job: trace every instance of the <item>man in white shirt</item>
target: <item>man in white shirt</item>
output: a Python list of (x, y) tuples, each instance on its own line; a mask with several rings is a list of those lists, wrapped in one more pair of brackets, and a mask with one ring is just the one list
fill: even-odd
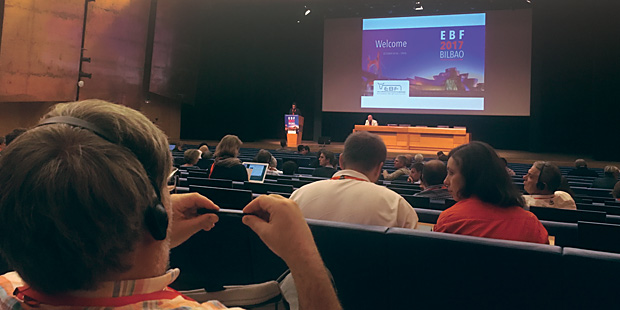
[(367, 120), (365, 121), (365, 125), (368, 126), (378, 126), (378, 122), (377, 121), (373, 119), (373, 116), (369, 114)]
[(339, 160), (342, 170), (335, 173), (331, 179), (311, 183), (300, 188), (293, 193), (290, 198), (297, 203), (306, 218), (391, 227), (416, 228), (418, 217), (414, 209), (403, 197), (387, 188), (374, 184), (378, 179), (387, 154), (386, 146), (379, 136), (366, 132), (355, 132), (346, 139), (344, 149)]
[(563, 191), (556, 191), (561, 183), (561, 173), (558, 167), (549, 162), (538, 161), (540, 162), (535, 162), (524, 177), (524, 189), (530, 195), (524, 195), (525, 202), (528, 207), (534, 206), (539, 207), (547, 207), (565, 209), (571, 209), (576, 210), (576, 206), (575, 202), (569, 194)]

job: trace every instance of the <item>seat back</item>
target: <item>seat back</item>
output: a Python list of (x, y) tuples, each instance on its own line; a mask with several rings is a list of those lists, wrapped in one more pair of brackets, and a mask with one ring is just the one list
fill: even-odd
[(577, 223), (578, 221), (582, 221), (599, 222), (604, 223), (606, 220), (606, 215), (604, 212), (577, 210), (560, 209), (543, 207), (530, 207), (530, 211), (535, 214), (538, 218), (540, 220), (554, 221), (558, 222)]
[(244, 188), (249, 190), (253, 193), (262, 194), (266, 194), (269, 192), (293, 193), (293, 185), (282, 184), (262, 183), (253, 183), (246, 181), (244, 183)]
[(214, 179), (203, 178), (193, 177), (188, 177), (187, 180), (188, 185), (199, 185), (212, 187), (227, 188), (232, 188), (232, 180)]
[(252, 199), (252, 192), (248, 190), (236, 189), (223, 188), (195, 185), (189, 185), (190, 192), (197, 192), (211, 200), (221, 208), (240, 210), (244, 208)]
[(599, 223), (580, 221), (578, 224), (578, 228), (579, 248), (601, 251), (620, 253), (620, 234), (620, 225), (605, 223)]

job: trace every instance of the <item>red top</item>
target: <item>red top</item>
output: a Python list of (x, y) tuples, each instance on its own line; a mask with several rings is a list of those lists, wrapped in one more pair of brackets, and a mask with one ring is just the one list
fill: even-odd
[(448, 209), (441, 212), (433, 231), (500, 239), (539, 243), (548, 244), (548, 233), (536, 216), (532, 213), (523, 209), (519, 206), (509, 207), (498, 207), (492, 204), (484, 202), (475, 197), (471, 197), (460, 201)]

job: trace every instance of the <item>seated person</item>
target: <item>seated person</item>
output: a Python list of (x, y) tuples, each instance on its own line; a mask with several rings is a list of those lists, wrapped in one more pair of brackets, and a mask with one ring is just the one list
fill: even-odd
[[(211, 230), (219, 219), (216, 214), (198, 214), (198, 209), (219, 210), (210, 200), (197, 194), (170, 195), (166, 188), (166, 180), (172, 168), (172, 160), (165, 135), (143, 115), (127, 107), (98, 100), (55, 105), (42, 120), (41, 125), (30, 130), (3, 151), (0, 161), (0, 186), (2, 192), (0, 206), (0, 252), (15, 270), (0, 276), (0, 309), (224, 309), (220, 302), (210, 301), (200, 304), (167, 287), (179, 274), (179, 269), (167, 270), (170, 248), (178, 245), (200, 230)], [(260, 196), (245, 207), (244, 212), (262, 216), (246, 215), (242, 220), (278, 255), (287, 263), (293, 275), (299, 295), (300, 309), (340, 309), (338, 301), (302, 214), (294, 203), (279, 196)], [(24, 192), (22, 185), (33, 190)]]
[(618, 177), (620, 173), (619, 167), (609, 165), (604, 167), (604, 177), (595, 179), (590, 187), (592, 188), (613, 189), (615, 185), (618, 181)]
[(424, 197), (428, 197), (431, 199), (452, 199), (452, 196), (445, 185), (443, 183), (447, 175), (447, 170), (444, 162), (437, 160), (432, 160), (423, 165), (421, 176), (421, 187), (423, 191), (417, 193), (413, 196)]
[(599, 177), (598, 173), (595, 171), (588, 169), (586, 161), (583, 159), (578, 159), (576, 160), (575, 161), (575, 168), (568, 172), (567, 176), (578, 176), (595, 177)]
[(315, 169), (311, 175), (317, 177), (332, 178), (333, 174), (337, 172), (337, 170), (334, 166), (336, 159), (334, 153), (330, 151), (322, 150), (319, 156), (319, 163), (320, 167)]
[(283, 172), (277, 170), (276, 165), (277, 165), (277, 161), (272, 165), (272, 160), (275, 161), (275, 159), (270, 152), (264, 149), (261, 149), (254, 158), (253, 160), (254, 162), (263, 163), (269, 164), (267, 172), (267, 174), (272, 175), (281, 175), (282, 173)]
[(508, 163), (506, 159), (503, 157), (499, 158), (501, 159), (505, 166), (505, 168), (509, 176), (515, 176), (516, 174), (512, 169), (508, 167)]
[(417, 153), (419, 154), (415, 154), (413, 159), (413, 163), (422, 163), (424, 162), (424, 158), (423, 154)]
[(246, 168), (238, 158), (239, 152), (242, 142), (236, 135), (227, 135), (221, 139), (221, 140), (217, 146), (214, 155), (215, 159), (209, 170), (209, 178), (216, 179), (223, 179), (237, 181), (248, 181), (248, 174)]
[(438, 160), (442, 161), (447, 162), (449, 157), (448, 155), (445, 155), (443, 151), (438, 151), (437, 154)]
[(295, 163), (297, 162), (291, 161), (290, 160), (285, 162), (284, 162), (282, 166), (282, 171), (284, 175), (296, 175), (298, 172), (298, 165)]
[(614, 187), (612, 191), (612, 195), (615, 199), (616, 201), (620, 201), (620, 182), (617, 182)]
[(548, 234), (546, 230), (534, 214), (523, 209), (524, 205), (523, 197), (506, 172), (501, 161), (492, 147), (482, 142), (475, 141), (455, 148), (450, 152), (447, 167), (448, 173), (444, 183), (457, 203), (441, 213), (433, 231), (500, 239), (540, 243), (548, 244)]
[(306, 155), (308, 154), (310, 150), (309, 147), (305, 146), (300, 144), (300, 145), (297, 146), (297, 153), (301, 155)]
[(534, 163), (523, 178), (524, 182), (524, 190), (530, 195), (523, 195), (527, 208), (531, 206), (556, 208), (577, 210), (576, 205), (570, 194), (558, 190), (561, 184), (561, 173), (558, 167), (549, 162), (538, 161)]
[(206, 142), (202, 142), (199, 146), (199, 148), (198, 148), (202, 153), (201, 158), (204, 159), (209, 159), (213, 158), (213, 155), (209, 148), (208, 144)]
[(406, 156), (404, 155), (398, 155), (394, 160), (394, 165), (395, 171), (391, 173), (388, 173), (387, 170), (383, 170), (382, 174), (384, 179), (387, 180), (395, 180), (402, 176), (407, 176), (410, 174), (410, 170), (406, 167), (409, 167), (410, 163)]
[(184, 152), (184, 159), (185, 163), (180, 167), (193, 167), (197, 164), (200, 159), (201, 155), (202, 154), (200, 150), (196, 149), (189, 149)]
[(413, 228), (417, 226), (418, 218), (417, 214), (410, 204), (400, 195), (384, 186), (375, 184), (381, 173), (382, 166), (387, 154), (386, 147), (382, 139), (377, 135), (364, 131), (359, 131), (349, 135), (345, 141), (344, 150), (339, 159), (342, 170), (338, 171), (331, 179), (317, 181), (303, 186), (292, 193), (291, 200), (296, 202), (306, 218), (369, 225), (408, 228)]
[(411, 165), (410, 173), (407, 182), (415, 184), (421, 184), (421, 175), (424, 167), (424, 163), (420, 162), (416, 162)]
[(371, 114), (369, 114), (366, 121), (365, 120), (365, 125), (368, 126), (378, 126), (378, 122), (375, 120)]
[(290, 150), (288, 148), (287, 141), (285, 140), (281, 140), (280, 143), (280, 148), (279, 148), (274, 151), (279, 152), (290, 152)]

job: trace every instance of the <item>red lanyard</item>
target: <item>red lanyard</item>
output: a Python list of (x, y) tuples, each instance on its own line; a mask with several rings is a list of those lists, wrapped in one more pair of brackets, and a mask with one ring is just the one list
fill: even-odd
[(360, 178), (344, 175), (342, 175), (338, 177), (333, 177), (330, 179), (335, 180), (351, 179), (355, 180), (368, 182), (368, 180)]
[(13, 293), (18, 299), (23, 300), (28, 306), (37, 307), (41, 304), (56, 306), (85, 307), (120, 307), (141, 302), (173, 299), (180, 296), (187, 300), (193, 300), (185, 296), (173, 289), (167, 288), (164, 290), (150, 293), (127, 296), (104, 298), (93, 298), (79, 297), (64, 295), (48, 295), (37, 291), (27, 286), (23, 286), (15, 289)]

